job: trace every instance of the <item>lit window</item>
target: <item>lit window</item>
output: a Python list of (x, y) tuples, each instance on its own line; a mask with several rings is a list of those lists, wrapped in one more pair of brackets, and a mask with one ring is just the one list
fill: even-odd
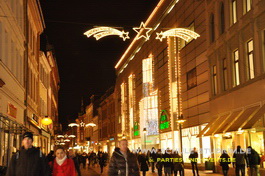
[(198, 86), (197, 85), (196, 69), (197, 68), (195, 68), (193, 69), (187, 73), (187, 88), (188, 90), (193, 88), (194, 87)]
[(228, 88), (228, 77), (227, 64), (227, 60), (225, 57), (223, 60), (223, 86), (224, 90), (227, 90)]
[(236, 0), (232, 0), (232, 24), (236, 23), (237, 21), (237, 1)]
[(244, 5), (245, 9), (245, 13), (251, 10), (252, 0), (244, 0), (245, 4)]
[(213, 94), (216, 95), (217, 93), (217, 72), (216, 65), (214, 65), (212, 69), (212, 73), (213, 85)]
[(254, 61), (253, 46), (253, 40), (250, 40), (247, 44), (247, 54), (248, 68), (247, 66), (248, 70), (248, 73), (249, 79), (253, 79), (255, 75), (253, 74), (255, 74), (254, 71)]
[(239, 71), (239, 54), (238, 50), (235, 50), (233, 53), (234, 68), (234, 86), (238, 86), (240, 84)]

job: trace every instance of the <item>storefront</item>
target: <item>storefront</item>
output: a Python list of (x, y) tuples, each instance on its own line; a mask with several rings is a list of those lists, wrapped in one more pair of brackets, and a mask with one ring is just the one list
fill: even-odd
[(12, 120), (9, 118), (5, 116), (0, 113), (0, 142), (1, 140), (0, 147), (0, 165), (3, 166), (7, 166), (8, 163), (10, 158), (11, 158), (13, 152), (16, 152), (20, 148), (22, 140), (22, 134), (27, 131), (29, 131), (27, 128), (17, 122)]

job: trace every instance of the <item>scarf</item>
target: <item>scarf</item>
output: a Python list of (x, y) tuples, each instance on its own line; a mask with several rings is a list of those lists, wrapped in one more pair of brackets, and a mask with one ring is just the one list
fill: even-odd
[(58, 159), (56, 156), (56, 161), (59, 166), (61, 166), (67, 158), (66, 154), (65, 157), (61, 159)]

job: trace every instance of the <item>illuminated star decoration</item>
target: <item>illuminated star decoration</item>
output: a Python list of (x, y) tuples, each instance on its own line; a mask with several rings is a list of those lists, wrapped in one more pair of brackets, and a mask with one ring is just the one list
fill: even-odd
[[(137, 40), (143, 37), (144, 38), (147, 40), (149, 40), (150, 36), (149, 32), (153, 31), (152, 30), (152, 28), (146, 28), (144, 22), (141, 22), (141, 23), (140, 27), (136, 28), (133, 28), (133, 30), (137, 32), (137, 39), (136, 37)], [(145, 31), (144, 34), (140, 35), (140, 33), (143, 29)]]
[(131, 38), (127, 35), (129, 35), (129, 32), (126, 32), (118, 30), (114, 28), (108, 27), (99, 27), (91, 29), (84, 33), (88, 38), (92, 36), (96, 38), (96, 40), (98, 40), (104, 37), (112, 35), (118, 35), (121, 39), (122, 37), (124, 42), (125, 40)]
[(162, 38), (171, 37), (178, 37), (186, 41), (191, 41), (189, 40), (195, 39), (200, 36), (199, 34), (191, 30), (183, 28), (176, 28), (163, 32), (161, 31), (160, 33), (156, 33), (157, 35), (156, 39), (160, 40), (161, 41), (164, 39)]
[(160, 40), (162, 43), (162, 41), (164, 37), (162, 30), (160, 33), (156, 33), (157, 35), (156, 39)]

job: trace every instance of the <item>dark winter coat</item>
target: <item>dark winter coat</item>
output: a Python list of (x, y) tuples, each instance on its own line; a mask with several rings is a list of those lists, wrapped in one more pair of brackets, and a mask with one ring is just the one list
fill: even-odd
[(190, 155), (189, 156), (190, 161), (191, 159), (191, 163), (197, 163), (198, 155), (199, 154), (195, 151), (192, 151)]
[(163, 156), (163, 160), (164, 158), (163, 163), (164, 168), (167, 167), (169, 167), (173, 169), (173, 162), (172, 157), (169, 153), (165, 153)]
[(259, 154), (253, 149), (251, 149), (247, 155), (249, 165), (251, 166), (256, 165), (260, 165), (260, 161), (261, 161)]
[(139, 171), (139, 167), (137, 161), (136, 156), (128, 150), (127, 153), (127, 160), (122, 153), (121, 153), (119, 148), (116, 148), (110, 160), (109, 167), (108, 175), (111, 176), (126, 176), (126, 171), (128, 172), (128, 176), (140, 176)]
[(146, 156), (142, 154), (140, 155), (138, 155), (138, 162), (140, 166), (140, 171), (148, 171), (149, 169), (147, 162), (148, 164), (148, 160)]
[(48, 176), (50, 175), (50, 171), (48, 163), (44, 156), (38, 148), (33, 147), (27, 150), (22, 147), (20, 151), (13, 155), (9, 164), (6, 176)]
[(221, 165), (223, 170), (229, 170), (229, 164), (231, 164), (231, 160), (229, 155), (225, 153), (223, 153), (220, 157), (220, 161), (219, 159), (220, 165)]
[(178, 154), (173, 154), (172, 157), (173, 159), (174, 171), (179, 171), (184, 169), (184, 162), (182, 156), (181, 156), (177, 153)]
[(233, 165), (235, 164), (237, 166), (241, 166), (245, 165), (247, 161), (247, 157), (245, 152), (238, 150), (235, 152), (234, 151), (233, 157), (233, 161), (234, 161)]

